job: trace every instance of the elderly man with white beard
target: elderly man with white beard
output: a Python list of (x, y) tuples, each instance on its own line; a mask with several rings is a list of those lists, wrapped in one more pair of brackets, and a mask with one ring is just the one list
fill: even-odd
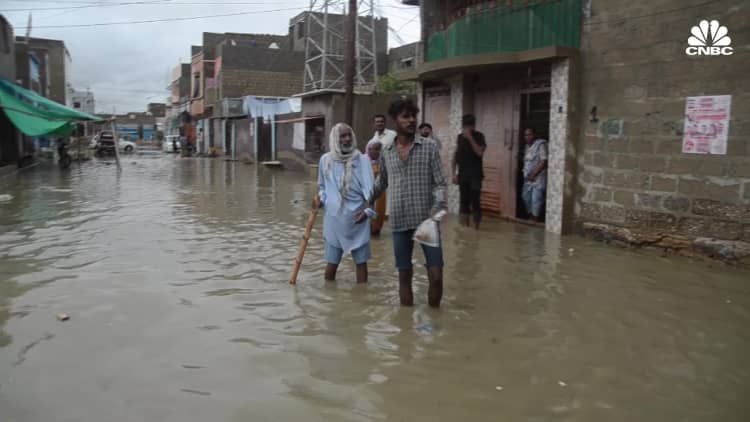
[(351, 253), (356, 266), (356, 275), (357, 283), (366, 283), (368, 278), (367, 261), (371, 258), (370, 241), (370, 219), (377, 215), (369, 206), (374, 191), (374, 178), (369, 158), (356, 149), (356, 137), (351, 127), (343, 123), (334, 125), (329, 138), (329, 151), (320, 158), (318, 179), (319, 193), (313, 201), (313, 207), (323, 207), (325, 211), (324, 224), (325, 256), (327, 263), (325, 274), (326, 281), (334, 281), (338, 267), (345, 252)]

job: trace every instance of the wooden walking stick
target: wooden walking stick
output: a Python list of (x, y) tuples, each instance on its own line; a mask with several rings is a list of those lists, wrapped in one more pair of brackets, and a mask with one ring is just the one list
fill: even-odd
[(318, 210), (318, 206), (313, 206), (307, 221), (305, 228), (304, 234), (301, 242), (299, 251), (295, 261), (295, 265), (289, 281), (290, 284), (295, 285), (297, 278), (302, 262), (303, 257), (310, 238), (312, 229), (315, 222)]

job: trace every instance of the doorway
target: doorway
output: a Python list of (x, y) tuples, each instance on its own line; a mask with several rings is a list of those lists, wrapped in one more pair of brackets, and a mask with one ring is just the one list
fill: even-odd
[[(524, 159), (526, 147), (526, 143), (524, 137), (524, 133), (527, 128), (533, 129), (537, 138), (549, 140), (550, 112), (550, 103), (551, 95), (549, 89), (544, 88), (521, 91), (520, 112), (519, 137), (518, 142), (521, 147), (517, 157), (518, 161), (517, 166), (517, 184), (516, 188), (517, 196), (516, 217), (525, 220), (529, 219), (530, 215), (526, 209), (522, 199), (522, 190), (524, 179), (523, 175)], [(543, 208), (541, 219), (542, 223), (545, 221)]]
[[(421, 121), (431, 125), (433, 130), (433, 137), (439, 140), (442, 145), (449, 145), (453, 138), (457, 135), (452, 129), (450, 125), (450, 114), (451, 100), (449, 87), (433, 87), (425, 91), (423, 120)], [(450, 168), (451, 157), (451, 152), (445, 148), (441, 148), (440, 153), (444, 173), (448, 175)]]

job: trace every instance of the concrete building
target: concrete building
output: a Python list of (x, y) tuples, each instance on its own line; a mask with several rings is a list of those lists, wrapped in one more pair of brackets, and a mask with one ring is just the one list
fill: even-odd
[(13, 28), (4, 16), (0, 15), (0, 77), (14, 82), (16, 78), (15, 47)]
[[(132, 112), (114, 116), (116, 128), (119, 137), (128, 139), (132, 141), (143, 140), (152, 140), (157, 129), (157, 118), (148, 112)], [(100, 117), (107, 119), (114, 117), (110, 115), (100, 115)]]
[[(302, 96), (302, 115), (305, 125), (304, 143), (299, 143), (294, 146), (297, 155), (312, 164), (317, 164), (320, 153), (328, 150), (328, 135), (335, 124), (345, 120), (345, 101), (343, 92), (330, 90)], [(373, 135), (373, 119), (376, 114), (383, 114), (387, 111), (389, 104), (397, 97), (392, 95), (364, 94), (354, 94), (354, 120), (352, 126), (357, 137), (357, 146), (361, 151), (365, 151), (366, 145)], [(315, 142), (309, 142), (318, 135), (319, 128), (322, 128), (322, 152), (318, 147)]]
[[(623, 21), (621, 3), (610, 0), (596, 0), (583, 10), (581, 55), (579, 69), (580, 104), (572, 133), (578, 170), (573, 218), (584, 229), (601, 237), (692, 252), (706, 253), (727, 258), (742, 256), (741, 248), (750, 246), (750, 87), (750, 57), (746, 53), (750, 31), (746, 2), (742, 0), (703, 4), (692, 8), (677, 0), (657, 0), (628, 11)], [(713, 96), (731, 95), (731, 107), (725, 119), (713, 122), (729, 125), (726, 149), (705, 154), (683, 153), (683, 147), (700, 127), (695, 128), (685, 110), (690, 103), (689, 97)], [(706, 56), (686, 54), (691, 28), (706, 19), (714, 19), (727, 28), (735, 52), (731, 55)]]
[[(200, 47), (192, 46), (190, 98), (190, 112), (194, 119), (199, 120), (203, 118), (212, 116), (214, 108), (221, 98), (217, 85), (217, 49), (221, 46), (226, 46), (225, 50), (229, 51), (236, 47), (241, 49), (248, 48), (253, 50), (244, 50), (244, 53), (254, 55), (261, 50), (278, 50), (277, 45), (285, 44), (286, 36), (280, 35), (258, 34), (216, 33), (203, 33), (203, 42)], [(257, 65), (273, 63), (269, 62), (263, 63), (251, 57), (247, 59)], [(235, 55), (233, 56), (230, 63), (226, 63), (227, 69), (231, 69), (234, 64)], [(219, 59), (219, 70), (225, 64)], [(229, 77), (224, 79), (233, 79)]]
[(388, 53), (387, 67), (386, 71), (396, 77), (403, 79), (415, 79), (421, 44), (417, 42), (390, 49)]
[(72, 108), (87, 113), (91, 114), (95, 114), (95, 98), (94, 93), (89, 90), (81, 91), (73, 90), (71, 97)]
[[(686, 7), (680, 0), (657, 0), (628, 9), (615, 0), (562, 0), (542, 2), (511, 0), (501, 2), (421, 0), (423, 59), (418, 61), (418, 96), (425, 120), (431, 122), (443, 143), (445, 168), (453, 152), (463, 113), (474, 113), (488, 143), (484, 161), (485, 178), (481, 203), (486, 210), (510, 219), (522, 216), (522, 207), (518, 201), (523, 129), (530, 126), (550, 143), (545, 229), (557, 234), (584, 229), (601, 237), (685, 251), (724, 255), (741, 254), (742, 242), (750, 242), (750, 144), (744, 141), (748, 135), (750, 103), (748, 91), (750, 60), (737, 44), (733, 55), (710, 56), (686, 54), (691, 28), (704, 19), (718, 19), (736, 43), (750, 34), (750, 23), (739, 10), (746, 4), (741, 0)], [(724, 119), (729, 128), (726, 150), (716, 154), (683, 154), (683, 144), (696, 128), (685, 130), (686, 106), (695, 103), (690, 97), (731, 95), (731, 114)], [(457, 191), (449, 188), (450, 210), (457, 210)]]
[[(13, 28), (4, 16), (0, 15), (0, 77), (10, 81), (16, 81), (16, 58)], [(21, 144), (19, 133), (3, 112), (0, 110), (0, 168), (14, 164), (19, 160)]]
[(16, 41), (16, 53), (17, 79), (25, 88), (30, 89), (52, 100), (64, 105), (72, 106), (72, 99), (70, 95), (72, 85), (71, 81), (72, 61), (70, 54), (63, 41), (48, 39), (17, 36)]
[(169, 85), (170, 94), (165, 111), (165, 119), (164, 130), (166, 135), (177, 135), (179, 131), (179, 115), (184, 112), (189, 110), (190, 91), (191, 79), (191, 64), (187, 63), (183, 63), (176, 66), (172, 71), (170, 86)]
[(166, 112), (166, 104), (164, 103), (149, 103), (147, 106), (147, 111), (153, 116), (157, 118), (164, 117)]
[[(261, 97), (286, 98), (299, 91), (302, 85), (303, 75), (304, 52), (290, 50), (289, 38), (284, 35), (225, 33), (227, 34), (203, 33), (203, 46), (190, 48), (194, 53), (191, 66), (190, 112), (195, 121), (198, 152), (205, 153), (211, 150), (220, 155), (237, 156), (236, 152), (241, 151), (245, 158), (253, 140), (246, 136), (245, 124), (233, 120), (249, 117), (242, 111), (243, 98), (248, 96)], [(231, 138), (235, 125), (241, 128), (236, 138)]]
[(292, 51), (284, 49), (255, 46), (245, 43), (226, 41), (218, 45), (216, 51), (215, 74), (216, 94), (218, 99), (229, 98), (239, 98), (247, 95), (264, 96), (287, 97), (299, 92), (302, 82), (302, 77), (304, 58), (304, 53)]

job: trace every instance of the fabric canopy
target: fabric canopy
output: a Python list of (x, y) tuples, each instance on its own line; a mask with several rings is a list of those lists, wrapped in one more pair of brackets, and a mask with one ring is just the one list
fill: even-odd
[(80, 112), (57, 103), (34, 92), (21, 87), (7, 80), (0, 78), (0, 106), (10, 121), (23, 133), (28, 136), (41, 136), (45, 135), (66, 136), (70, 135), (74, 129), (76, 122), (87, 121), (102, 121), (103, 119), (86, 113)]

